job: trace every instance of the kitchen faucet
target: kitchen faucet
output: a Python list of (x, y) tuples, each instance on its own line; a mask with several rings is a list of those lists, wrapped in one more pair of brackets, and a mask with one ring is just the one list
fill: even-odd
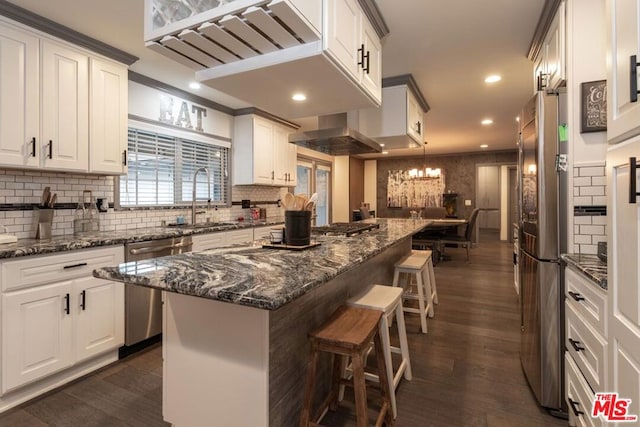
[(196, 179), (199, 172), (203, 171), (206, 174), (208, 187), (208, 193), (207, 208), (210, 208), (211, 202), (211, 186), (210, 173), (208, 169), (204, 167), (200, 167), (194, 172), (193, 179), (193, 183), (192, 206), (192, 225), (196, 225), (196, 187), (197, 183)]

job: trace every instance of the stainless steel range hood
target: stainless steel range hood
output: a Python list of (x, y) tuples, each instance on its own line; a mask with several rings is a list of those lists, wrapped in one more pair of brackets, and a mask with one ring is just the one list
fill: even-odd
[(378, 143), (360, 132), (353, 126), (349, 126), (348, 119), (347, 113), (332, 114), (318, 117), (318, 129), (289, 135), (289, 142), (303, 147), (322, 152), (326, 154), (337, 156), (344, 155), (352, 155), (374, 153), (379, 153), (383, 150)]

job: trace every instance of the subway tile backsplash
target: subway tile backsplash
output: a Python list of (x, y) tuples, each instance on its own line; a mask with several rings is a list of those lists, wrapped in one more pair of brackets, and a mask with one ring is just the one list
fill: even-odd
[(573, 240), (575, 253), (592, 254), (597, 254), (597, 242), (606, 240), (606, 184), (605, 165), (603, 161), (601, 164), (591, 164), (583, 166), (574, 165), (573, 174), (573, 202), (574, 210), (573, 225), (574, 233)]
[[(84, 190), (91, 190), (94, 198), (106, 198), (112, 204), (114, 199), (114, 181), (113, 177), (60, 173), (5, 170), (0, 170), (0, 207), (0, 225), (6, 227), (6, 231), (21, 239), (35, 237), (34, 218), (35, 210), (10, 210), (13, 206), (39, 204), (43, 188), (49, 186), (52, 192), (58, 195), (57, 205), (75, 206), (80, 199)], [(117, 211), (111, 208), (105, 213), (100, 213), (100, 231), (113, 231), (158, 226), (164, 221), (168, 224), (175, 222), (177, 216), (183, 215), (190, 221), (191, 209), (165, 209), (131, 210), (123, 209)], [(239, 202), (243, 199), (248, 199), (267, 209), (267, 217), (270, 221), (283, 219), (283, 210), (272, 202), (282, 199), (288, 188), (252, 186), (233, 186), (232, 191), (232, 202)], [(246, 220), (250, 218), (248, 210), (234, 205), (229, 208), (210, 209), (206, 214), (198, 216), (198, 221), (203, 222), (206, 218), (217, 221), (232, 221), (243, 215)], [(55, 209), (52, 233), (55, 236), (73, 234), (73, 222), (75, 211), (74, 209)], [(201, 201), (199, 210), (203, 210), (207, 205)], [(262, 205), (258, 202), (271, 202)]]

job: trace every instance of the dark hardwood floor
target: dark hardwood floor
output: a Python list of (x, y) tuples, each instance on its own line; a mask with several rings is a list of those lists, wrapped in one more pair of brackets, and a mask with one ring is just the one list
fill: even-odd
[[(439, 299), (434, 318), (428, 321), (429, 332), (425, 335), (420, 333), (420, 324), (416, 315), (406, 314), (413, 373), (413, 381), (402, 380), (397, 392), (398, 412), (396, 427), (464, 426), (511, 427), (567, 426), (567, 422), (550, 416), (538, 406), (526, 383), (519, 363), (519, 319), (518, 300), (513, 285), (512, 244), (498, 242), (492, 235), (483, 235), (479, 246), (471, 249), (471, 261), (467, 263), (464, 249), (446, 249), (452, 260), (439, 263), (435, 269)], [(161, 348), (157, 345), (0, 415), (0, 426), (38, 427), (43, 426), (168, 426), (162, 419), (161, 403), (162, 385)], [(336, 412), (328, 412), (322, 425), (339, 427), (355, 426), (354, 409), (348, 393)], [(226, 427), (216, 425), (212, 419), (211, 427)]]

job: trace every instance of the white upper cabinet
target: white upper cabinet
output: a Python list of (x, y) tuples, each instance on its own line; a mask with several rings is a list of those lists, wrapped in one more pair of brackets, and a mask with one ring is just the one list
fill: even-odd
[(42, 77), (42, 142), (41, 146), (42, 166), (47, 169), (81, 171), (88, 171), (88, 57), (84, 54), (59, 44), (43, 40), (41, 45)]
[(285, 126), (259, 116), (250, 114), (236, 117), (233, 144), (233, 185), (247, 185), (296, 186), (296, 150), (291, 148), (292, 144), (288, 143), (289, 128)]
[(127, 146), (128, 76), (127, 69), (119, 64), (91, 57), (90, 64), (90, 136), (89, 141), (90, 171), (95, 173), (116, 174), (127, 173)]
[(640, 48), (639, 44), (640, 24), (639, 20), (640, 6), (640, 0), (607, 0), (607, 7), (608, 18), (607, 23), (608, 42), (607, 61), (608, 65), (607, 86), (608, 97), (607, 104), (608, 115), (607, 124), (607, 137), (609, 141), (616, 143), (640, 133), (640, 102), (638, 102), (638, 68), (632, 64), (632, 58), (636, 58), (636, 64), (640, 59)]
[[(196, 80), (278, 116), (292, 118), (315, 116), (379, 106), (381, 102), (381, 36), (388, 32), (381, 18), (370, 22), (362, 8), (376, 8), (375, 3), (356, 0), (236, 0), (220, 5), (216, 2), (206, 2), (210, 7), (205, 11), (196, 10), (188, 0), (175, 0), (171, 6), (182, 11), (183, 19), (166, 19), (165, 7), (157, 0), (145, 0), (146, 27), (145, 38), (147, 47), (195, 70)], [(291, 97), (296, 91), (306, 94), (307, 102), (292, 101)]]
[(117, 174), (126, 173), (124, 150), (127, 144), (127, 93), (128, 83), (127, 66), (110, 61), (67, 43), (53, 40), (40, 33), (0, 17), (0, 166), (30, 169), (40, 169), (107, 174)]
[[(357, 113), (359, 120), (359, 127), (360, 131), (384, 145), (384, 149), (407, 148), (421, 147), (424, 142), (424, 116), (429, 107), (421, 94), (416, 95), (415, 91), (420, 92), (411, 76), (407, 75), (396, 77), (407, 83), (382, 88), (382, 96), (383, 102), (381, 108), (372, 108), (360, 110)], [(393, 76), (392, 80), (397, 78)]]
[(547, 89), (549, 90), (556, 89), (564, 84), (566, 80), (566, 7), (564, 0), (560, 4), (543, 41), (540, 51), (534, 65), (534, 91)]
[(37, 37), (9, 26), (0, 25), (0, 165), (21, 167), (22, 166), (37, 167), (39, 163), (39, 111), (39, 41)]

